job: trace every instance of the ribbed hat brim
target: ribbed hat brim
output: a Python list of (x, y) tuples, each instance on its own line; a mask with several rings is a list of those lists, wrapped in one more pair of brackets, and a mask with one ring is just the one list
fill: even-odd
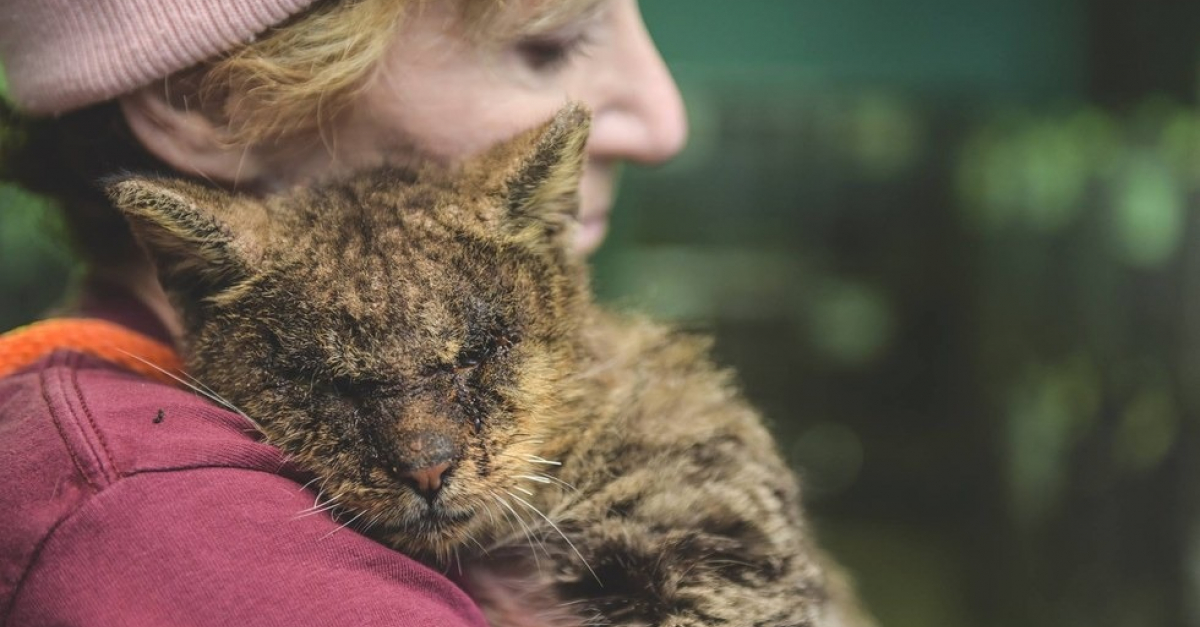
[(314, 0), (0, 0), (0, 54), (8, 79), (10, 96), (18, 107), (27, 113), (56, 115), (116, 97), (212, 57), (235, 46), (252, 41), (255, 36), (311, 4)]

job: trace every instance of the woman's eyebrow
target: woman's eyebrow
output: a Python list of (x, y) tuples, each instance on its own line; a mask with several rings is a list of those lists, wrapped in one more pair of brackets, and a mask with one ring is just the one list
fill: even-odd
[(561, 0), (557, 2), (539, 2), (537, 7), (523, 10), (513, 8), (513, 4), (503, 5), (494, 5), (481, 9), (481, 13), (467, 16), (467, 22), (472, 24), (472, 37), (485, 41), (497, 41), (510, 40), (553, 31), (563, 27), (573, 22), (590, 20), (603, 11), (613, 0)]

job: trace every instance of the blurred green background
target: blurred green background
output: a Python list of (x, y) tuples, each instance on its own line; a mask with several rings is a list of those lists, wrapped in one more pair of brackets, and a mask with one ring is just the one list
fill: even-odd
[[(606, 300), (716, 334), (718, 359), (736, 368), (750, 396), (769, 415), (784, 451), (806, 478), (810, 508), (822, 540), (853, 572), (871, 608), (885, 626), (1200, 626), (1200, 109), (1200, 3), (1195, 0), (741, 0), (645, 0), (645, 15), (688, 100), (693, 131), (687, 152), (666, 167), (628, 170), (609, 241), (595, 259), (596, 288)], [(58, 300), (71, 275), (69, 258), (50, 238), (52, 214), (15, 190), (0, 187), (0, 327), (32, 320)]]

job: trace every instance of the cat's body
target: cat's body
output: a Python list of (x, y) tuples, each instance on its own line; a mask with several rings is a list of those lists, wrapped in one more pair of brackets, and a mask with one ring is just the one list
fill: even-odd
[(362, 531), (420, 559), (455, 570), (495, 625), (828, 625), (829, 590), (800, 512), (798, 487), (759, 418), (706, 356), (706, 344), (650, 322), (605, 312), (590, 300), (584, 264), (569, 253), (567, 242), (587, 125), (586, 112), (570, 107), (543, 129), (528, 133), (458, 171), (382, 169), (339, 183), (262, 202), (175, 182), (130, 180), (114, 185), (114, 197), (157, 262), (161, 279), (184, 319), (189, 372), (256, 421), (267, 437), (318, 476), (322, 497)]

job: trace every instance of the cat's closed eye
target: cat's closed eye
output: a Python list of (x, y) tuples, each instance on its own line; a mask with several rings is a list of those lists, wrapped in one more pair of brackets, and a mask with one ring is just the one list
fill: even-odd
[(470, 349), (461, 352), (457, 357), (454, 366), (458, 370), (462, 370), (472, 368), (483, 362), (489, 355), (488, 346)]
[(336, 376), (330, 382), (331, 390), (338, 396), (351, 399), (372, 397), (391, 394), (396, 390), (397, 384), (381, 379), (362, 377)]
[(466, 343), (456, 357), (452, 368), (456, 371), (463, 371), (472, 369), (497, 356), (502, 355), (519, 342), (519, 337), (513, 333), (501, 331), (495, 331), (485, 334), (477, 334)]

